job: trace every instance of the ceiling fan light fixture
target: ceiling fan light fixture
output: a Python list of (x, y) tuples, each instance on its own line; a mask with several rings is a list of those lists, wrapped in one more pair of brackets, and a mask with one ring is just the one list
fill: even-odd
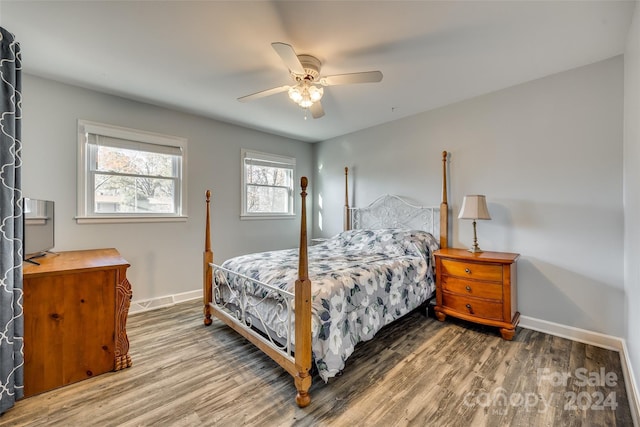
[(313, 104), (313, 102), (308, 98), (304, 98), (297, 104), (301, 107), (306, 109), (312, 106)]
[(289, 89), (288, 93), (289, 97), (293, 102), (298, 103), (302, 101), (303, 97), (302, 91), (300, 90), (299, 86), (294, 86)]
[(314, 85), (310, 85), (308, 89), (309, 95), (312, 102), (315, 102), (320, 101), (323, 95), (323, 88)]
[(320, 101), (323, 95), (323, 88), (314, 85), (305, 80), (295, 86), (290, 88), (288, 92), (289, 98), (303, 108), (308, 108), (316, 102)]

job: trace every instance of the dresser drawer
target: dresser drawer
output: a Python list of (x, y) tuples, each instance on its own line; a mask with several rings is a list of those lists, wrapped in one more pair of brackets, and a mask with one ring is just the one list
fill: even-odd
[(502, 280), (502, 266), (499, 264), (484, 264), (462, 261), (447, 259), (441, 259), (441, 266), (442, 270), (441, 274), (446, 275), (470, 279), (495, 281), (500, 283)]
[(461, 313), (481, 318), (496, 320), (501, 321), (503, 316), (503, 304), (499, 301), (491, 301), (474, 298), (443, 292), (443, 305)]
[(443, 289), (449, 292), (472, 297), (478, 297), (497, 300), (501, 302), (503, 299), (503, 288), (502, 283), (486, 282), (467, 280), (452, 276), (443, 276), (441, 280)]

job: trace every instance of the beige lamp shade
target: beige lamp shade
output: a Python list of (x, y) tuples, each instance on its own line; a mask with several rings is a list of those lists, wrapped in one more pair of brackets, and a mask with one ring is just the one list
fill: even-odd
[(491, 218), (487, 207), (485, 195), (468, 195), (464, 197), (461, 209), (458, 217), (459, 219), (482, 220), (490, 220)]

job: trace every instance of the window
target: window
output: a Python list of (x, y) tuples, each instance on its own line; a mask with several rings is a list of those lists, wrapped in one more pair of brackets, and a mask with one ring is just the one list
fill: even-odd
[(77, 219), (78, 223), (89, 222), (139, 222), (185, 220), (186, 216), (186, 139), (79, 120), (78, 125), (78, 204)]
[(295, 170), (295, 158), (285, 157), (251, 151), (242, 149), (241, 153), (242, 161), (242, 218), (278, 218), (291, 217), (295, 215), (294, 208), (293, 185)]

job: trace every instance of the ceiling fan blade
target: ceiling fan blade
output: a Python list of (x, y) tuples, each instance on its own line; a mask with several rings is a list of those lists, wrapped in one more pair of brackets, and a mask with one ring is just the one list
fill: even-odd
[(238, 98), (238, 101), (242, 102), (246, 102), (265, 97), (279, 93), (289, 90), (290, 86), (280, 86), (282, 87), (277, 87), (262, 91), (248, 95)]
[(313, 118), (316, 119), (323, 117), (325, 115), (324, 110), (320, 102), (319, 101), (314, 103), (308, 108), (311, 112)]
[(296, 53), (291, 45), (285, 43), (279, 42), (275, 42), (271, 45), (281, 58), (290, 71), (296, 74), (300, 74), (302, 75), (306, 74), (304, 68), (300, 62)]
[(349, 84), (362, 83), (373, 83), (382, 81), (383, 76), (382, 72), (378, 71), (371, 71), (369, 72), (363, 72), (344, 74), (321, 77), (319, 82), (324, 86), (329, 86)]

